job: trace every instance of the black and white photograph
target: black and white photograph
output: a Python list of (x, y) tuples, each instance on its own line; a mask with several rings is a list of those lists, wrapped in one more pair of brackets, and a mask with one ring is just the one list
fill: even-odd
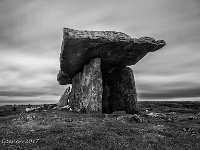
[(200, 0), (194, 0), (0, 0), (0, 150), (200, 150), (200, 8)]

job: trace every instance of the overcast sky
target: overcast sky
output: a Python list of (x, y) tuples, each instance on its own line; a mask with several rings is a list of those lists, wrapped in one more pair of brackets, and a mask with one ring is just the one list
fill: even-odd
[(167, 45), (163, 48), (153, 53), (148, 54), (134, 66), (130, 66), (133, 70), (135, 78), (138, 95), (138, 100), (200, 100), (200, 8), (200, 0), (97, 0), (0, 0), (0, 104), (17, 103), (50, 103), (57, 102), (67, 86), (59, 85), (56, 80), (59, 69), (59, 55), (61, 50), (62, 34), (64, 27), (82, 30), (107, 30), (124, 32), (134, 38), (138, 38), (144, 36), (148, 36), (157, 39), (162, 39), (166, 41)]

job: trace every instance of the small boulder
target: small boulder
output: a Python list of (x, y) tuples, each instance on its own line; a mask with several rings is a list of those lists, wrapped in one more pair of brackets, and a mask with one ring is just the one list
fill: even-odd
[(124, 121), (122, 122), (134, 123), (132, 122), (141, 123), (142, 121), (142, 120), (139, 115), (135, 114), (133, 115), (127, 115), (118, 117), (117, 120)]

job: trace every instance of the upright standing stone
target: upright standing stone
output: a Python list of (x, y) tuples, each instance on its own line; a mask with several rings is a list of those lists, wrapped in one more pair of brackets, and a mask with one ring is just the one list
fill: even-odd
[(102, 103), (102, 112), (105, 113), (109, 114), (111, 113), (111, 109), (110, 96), (111, 96), (110, 91), (110, 83), (109, 81), (110, 77), (110, 73), (104, 73), (102, 74), (103, 82), (103, 88)]
[(72, 109), (72, 110), (77, 111), (79, 112), (81, 108), (80, 107), (80, 106), (82, 99), (81, 100), (83, 91), (82, 88), (82, 73), (80, 72), (74, 76), (72, 80), (72, 90), (69, 97), (69, 104)]
[(102, 84), (101, 64), (101, 59), (99, 58), (95, 58), (89, 62), (89, 64), (84, 66), (82, 84), (83, 88), (82, 103), (84, 108), (86, 108), (86, 111), (89, 112), (94, 112), (101, 111), (102, 109), (102, 95), (103, 91)]
[(58, 107), (62, 107), (66, 105), (68, 105), (68, 101), (70, 92), (70, 87), (68, 87), (65, 91), (63, 95), (61, 97), (58, 103)]
[(133, 73), (131, 69), (127, 67), (118, 67), (115, 69), (110, 73), (109, 73), (103, 77), (103, 81), (105, 81), (104, 87), (103, 102), (103, 112), (107, 113), (111, 113), (115, 111), (125, 111), (128, 113), (132, 113), (130, 114), (136, 113), (136, 108), (137, 96), (136, 91), (134, 78)]
[(72, 91), (70, 95), (70, 104), (74, 111), (78, 111), (93, 112), (101, 111), (102, 109), (102, 95), (103, 91), (102, 84), (101, 63), (101, 59), (99, 58), (95, 58), (90, 61), (89, 64), (85, 65), (83, 71), (83, 73), (78, 73), (72, 80)]

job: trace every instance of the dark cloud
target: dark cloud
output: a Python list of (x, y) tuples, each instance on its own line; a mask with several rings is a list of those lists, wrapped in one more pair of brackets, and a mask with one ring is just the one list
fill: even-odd
[[(5, 105), (10, 104), (32, 104), (32, 102), (30, 101), (14, 100), (1, 100), (1, 104)], [(35, 104), (44, 104), (45, 102), (50, 103), (52, 102), (50, 101), (45, 101), (41, 99), (42, 100), (35, 100), (34, 96), (32, 100)]]
[[(150, 53), (135, 65), (131, 67), (134, 72), (139, 99), (153, 99), (157, 97), (157, 99), (174, 98), (191, 97), (191, 98), (199, 96), (197, 91), (200, 79), (200, 72), (199, 68), (200, 60), (200, 53), (199, 49), (200, 45), (200, 4), (198, 0), (193, 0), (189, 1), (183, 0), (172, 0), (164, 1), (156, 0), (152, 1), (146, 0), (142, 1), (132, 0), (128, 0), (124, 1), (118, 0), (101, 1), (97, 0), (90, 1), (70, 0), (43, 0), (20, 0), (16, 1), (8, 0), (1, 0), (0, 3), (0, 62), (0, 92), (0, 104), (6, 98), (7, 102), (24, 100), (25, 101), (35, 101), (51, 99), (58, 100), (60, 95), (64, 92), (66, 86), (59, 85), (56, 80), (56, 76), (59, 69), (59, 55), (61, 50), (62, 34), (62, 28), (67, 27), (76, 29), (91, 30), (112, 30), (124, 32), (133, 37), (149, 36), (158, 39), (164, 39), (167, 44), (164, 48), (154, 53)], [(43, 93), (50, 96), (43, 97)]]
[(0, 95), (3, 96), (8, 96), (12, 97), (21, 96), (22, 97), (27, 96), (25, 97), (29, 96), (32, 97), (37, 96), (46, 95), (47, 93), (36, 91), (0, 91)]
[(162, 91), (163, 92), (158, 91), (154, 93), (144, 93), (146, 92), (139, 93), (139, 98), (148, 100), (149, 99), (153, 100), (153, 99), (157, 100), (158, 99), (169, 99), (167, 100), (178, 98), (181, 100), (183, 100), (180, 98), (191, 98), (192, 101), (192, 98), (197, 98), (195, 97), (199, 98), (200, 96), (200, 87), (198, 87), (196, 88), (181, 89), (177, 89)]

